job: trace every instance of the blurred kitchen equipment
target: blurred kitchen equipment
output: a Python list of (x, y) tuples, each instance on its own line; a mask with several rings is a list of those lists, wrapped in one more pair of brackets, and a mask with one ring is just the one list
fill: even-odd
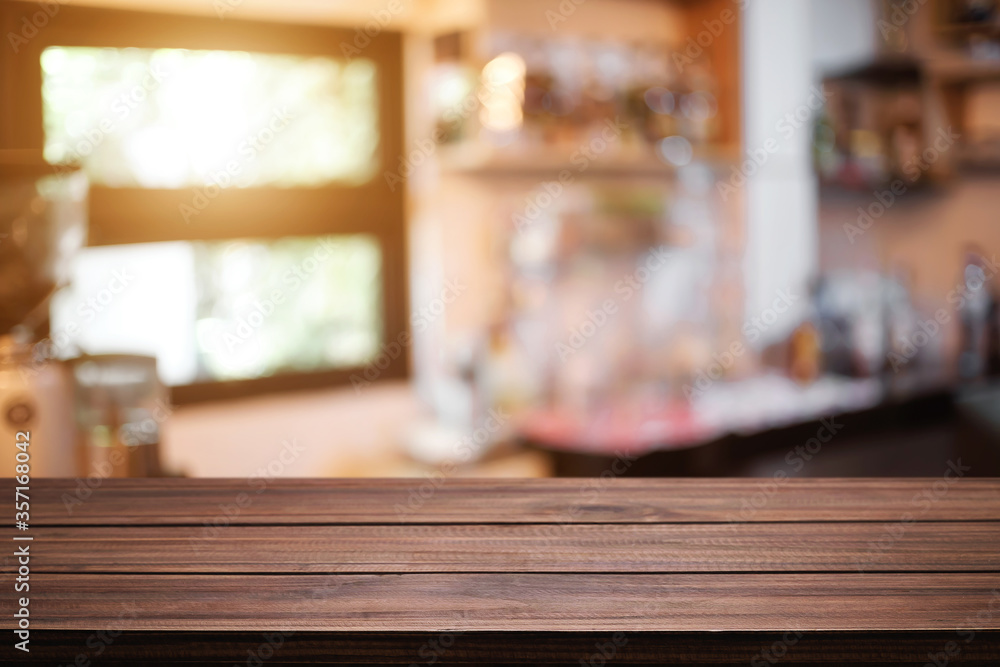
[(13, 476), (15, 433), (22, 431), (31, 431), (31, 476), (64, 476), (76, 474), (73, 430), (71, 381), (64, 365), (50, 357), (54, 346), (60, 342), (41, 338), (41, 326), (47, 319), (47, 304), (51, 295), (65, 280), (69, 259), (85, 243), (88, 183), (78, 169), (49, 166), (36, 151), (0, 151), (0, 441), (10, 454), (0, 460), (0, 474)]
[(155, 357), (135, 355), (96, 355), (80, 357), (71, 361), (76, 385), (76, 412), (81, 441), (82, 468), (88, 476), (109, 477), (151, 477), (160, 475), (159, 450), (161, 424), (170, 416), (167, 390), (158, 378)]

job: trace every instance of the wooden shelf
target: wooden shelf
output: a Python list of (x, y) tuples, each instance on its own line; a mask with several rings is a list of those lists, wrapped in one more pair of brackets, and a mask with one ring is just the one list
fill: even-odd
[(986, 80), (990, 81), (1000, 79), (1000, 60), (981, 60), (965, 57), (953, 57), (945, 59), (937, 59), (926, 63), (926, 70), (930, 76), (941, 83), (963, 83)]
[[(540, 147), (524, 151), (496, 149), (480, 145), (441, 147), (438, 153), (443, 172), (490, 176), (538, 176), (557, 177), (564, 171), (568, 171), (573, 179), (595, 176), (674, 176), (678, 167), (664, 162), (649, 150), (634, 148), (605, 153), (589, 160), (578, 148), (569, 149)], [(715, 167), (725, 166), (734, 161), (738, 153), (733, 147), (709, 147), (702, 149), (695, 149), (691, 164), (702, 164)]]
[(1000, 34), (1000, 23), (993, 22), (991, 23), (950, 23), (938, 25), (935, 30), (940, 34), (949, 35), (960, 35), (980, 33), (988, 33), (992, 35), (996, 35)]

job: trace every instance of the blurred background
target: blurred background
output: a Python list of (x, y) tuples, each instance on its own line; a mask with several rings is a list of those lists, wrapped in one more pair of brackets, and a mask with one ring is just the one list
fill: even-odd
[(76, 477), (91, 488), (107, 477), (405, 476), (438, 486), (453, 476), (939, 476), (956, 464), (968, 475), (1000, 475), (1000, 224), (1000, 2), (990, 0), (173, 0), (0, 3), (0, 426), (6, 475), (13, 475), (15, 432), (32, 430), (32, 474)]

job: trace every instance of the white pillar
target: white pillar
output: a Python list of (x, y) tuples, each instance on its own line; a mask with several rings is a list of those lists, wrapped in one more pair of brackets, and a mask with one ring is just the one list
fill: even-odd
[[(796, 324), (807, 303), (808, 287), (818, 268), (817, 229), (817, 187), (811, 157), (813, 119), (819, 110), (808, 108), (811, 101), (815, 106), (811, 35), (811, 3), (800, 0), (755, 0), (746, 5), (743, 23), (743, 82), (745, 156), (765, 150), (767, 157), (746, 180), (747, 224), (747, 242), (744, 269), (747, 319), (756, 317), (772, 304), (780, 291), (787, 291), (796, 297), (793, 311), (765, 331), (757, 344), (763, 345), (784, 338)], [(803, 122), (804, 109), (810, 112)]]

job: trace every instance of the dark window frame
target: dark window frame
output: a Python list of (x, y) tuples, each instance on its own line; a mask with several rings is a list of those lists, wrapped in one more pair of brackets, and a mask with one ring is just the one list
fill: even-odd
[[(362, 233), (377, 237), (382, 253), (382, 341), (395, 340), (408, 329), (407, 270), (404, 187), (390, 187), (382, 172), (391, 169), (403, 152), (402, 36), (399, 32), (385, 31), (372, 38), (359, 56), (375, 62), (378, 73), (380, 160), (374, 176), (359, 187), (335, 184), (305, 188), (265, 187), (223, 191), (187, 225), (178, 206), (191, 203), (197, 188), (167, 190), (92, 186), (90, 198), (90, 246), (182, 240), (199, 241)], [(40, 54), (49, 46), (184, 48), (195, 50), (228, 50), (344, 58), (344, 45), (354, 46), (355, 32), (347, 28), (252, 21), (238, 19), (91, 8), (65, 4), (51, 5), (57, 9), (27, 42), (18, 42), (16, 52), (7, 35), (20, 35), (25, 22), (44, 10), (39, 3), (5, 2), (0, 5), (0, 31), (5, 37), (0, 53), (0, 149), (40, 149), (44, 146)], [(350, 384), (352, 374), (362, 376), (365, 366), (305, 373), (286, 373), (255, 379), (221, 382), (203, 382), (172, 388), (176, 404), (260, 394)], [(409, 349), (405, 348), (378, 373), (378, 380), (406, 378), (409, 374)]]

